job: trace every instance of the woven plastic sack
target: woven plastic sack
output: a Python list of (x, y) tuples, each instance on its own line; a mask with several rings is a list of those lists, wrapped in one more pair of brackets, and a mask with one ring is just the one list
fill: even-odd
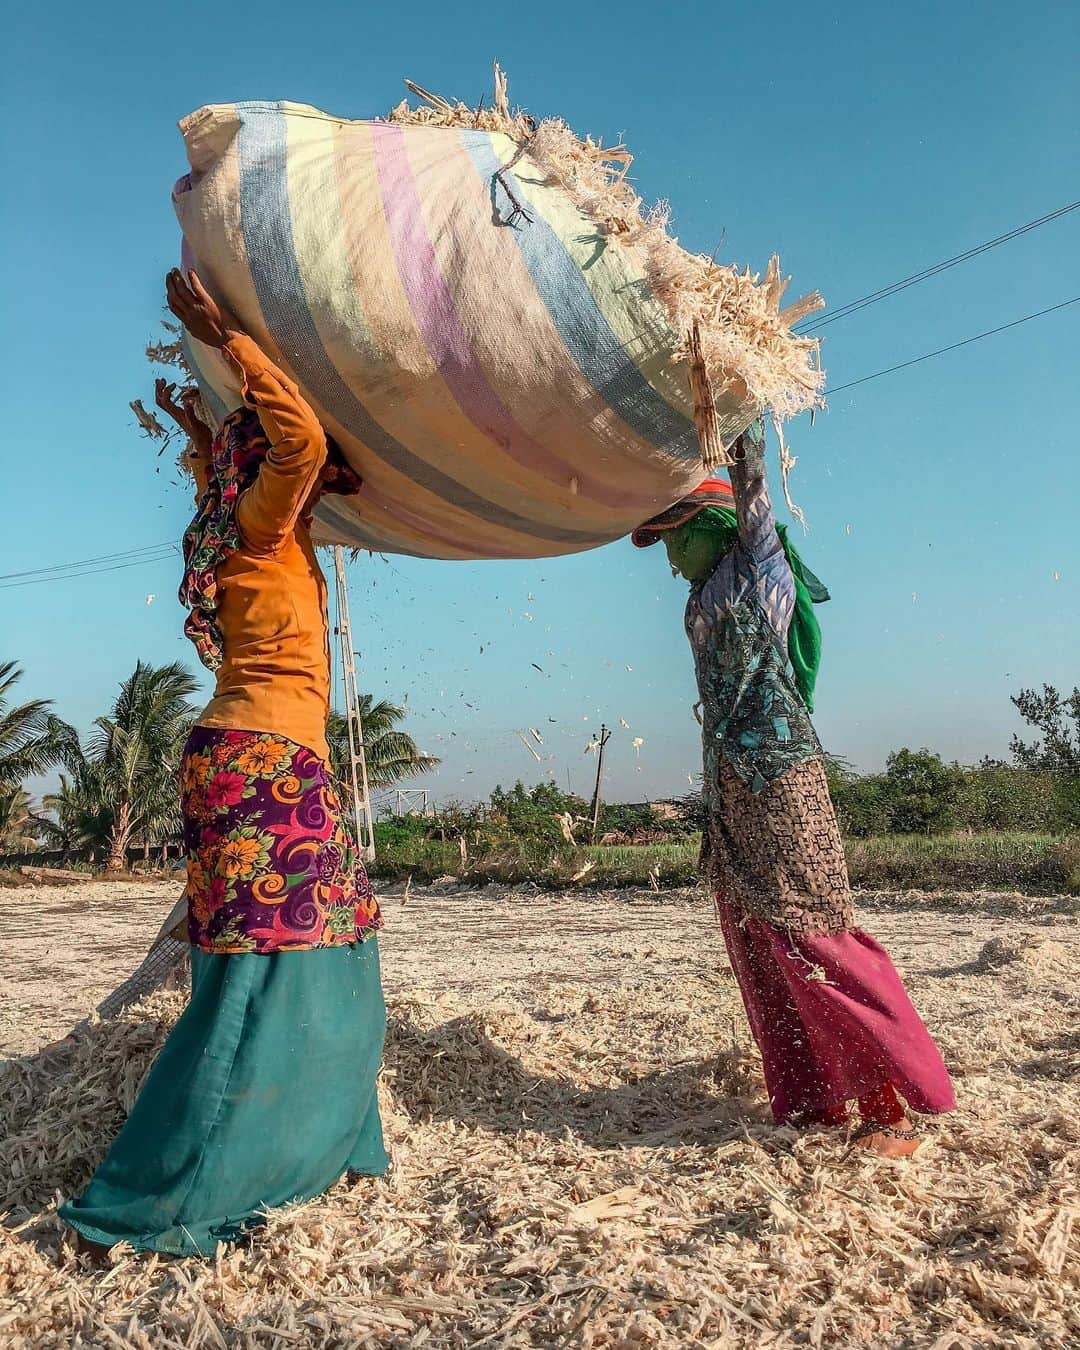
[[(257, 102), (207, 106), (180, 123), (192, 170), (173, 190), (186, 259), (272, 358), (290, 373), (365, 482), (354, 498), (325, 498), (317, 514), (317, 539), (377, 551), (453, 559), (542, 557), (581, 551), (614, 540), (691, 489), (704, 474), (677, 305), (654, 274), (655, 248), (635, 247), (585, 202), (584, 181), (575, 192), (534, 152), (544, 145), (544, 129), (502, 114), (508, 132), (464, 125), (452, 106), (433, 123), (343, 121), (298, 104)], [(741, 375), (712, 370), (719, 436), (728, 441), (747, 425), (769, 393)], [(187, 338), (188, 355), (211, 413), (218, 418), (239, 404), (238, 390), (220, 355)], [(796, 360), (807, 369), (802, 407), (813, 402), (815, 378), (804, 341)], [(643, 232), (689, 260), (658, 226), (637, 217)], [(608, 160), (599, 172), (627, 197)], [(743, 342), (737, 323), (725, 340)]]

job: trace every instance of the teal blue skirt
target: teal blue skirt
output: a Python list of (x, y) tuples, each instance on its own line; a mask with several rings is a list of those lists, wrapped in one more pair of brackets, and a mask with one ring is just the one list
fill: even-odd
[(232, 1241), (261, 1222), (265, 1210), (321, 1194), (345, 1173), (381, 1176), (388, 1165), (375, 1093), (386, 1023), (376, 938), (362, 944), (273, 954), (213, 954), (192, 950), (192, 998), (162, 1049), (122, 1129), (82, 1196), (59, 1209), (63, 1220), (90, 1241), (181, 1255), (211, 1255), (217, 1242)]

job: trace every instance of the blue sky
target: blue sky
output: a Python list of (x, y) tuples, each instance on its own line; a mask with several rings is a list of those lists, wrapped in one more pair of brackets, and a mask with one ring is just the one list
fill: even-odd
[[(287, 97), (355, 118), (378, 114), (399, 101), (402, 77), (471, 101), (489, 92), (492, 59), (509, 70), (512, 99), (538, 115), (559, 113), (581, 132), (626, 139), (643, 196), (671, 199), (675, 229), (687, 247), (760, 268), (776, 248), (798, 294), (817, 286), (836, 307), (1077, 198), (1080, 9), (1060, 3), (878, 6), (569, 4), (380, 6), (189, 3), (174, 13), (125, 1), (94, 7), (23, 7), (6, 23), (9, 56), (2, 89), (0, 247), (6, 261), (1, 340), (6, 392), (5, 511), (0, 574), (107, 554), (179, 537), (190, 501), (135, 429), (127, 401), (151, 388), (141, 348), (155, 333), (165, 271), (179, 254), (169, 187), (185, 166), (176, 120), (204, 102)], [(1080, 666), (1078, 306), (837, 396), (812, 430), (803, 418), (788, 429), (800, 462), (793, 488), (813, 527), (802, 552), (831, 588), (816, 721), (827, 746), (872, 769), (897, 745), (927, 745), (964, 760), (1004, 751), (1015, 724), (1008, 694), (1041, 681), (1072, 686)], [(594, 762), (582, 750), (603, 718), (617, 731), (609, 748), (612, 794), (630, 799), (679, 791), (700, 765), (690, 660), (680, 626), (684, 587), (670, 578), (661, 551), (637, 552), (624, 542), (580, 557), (546, 562), (463, 564), (367, 559), (351, 568), (351, 593), (365, 686), (409, 703), (411, 731), (446, 763), (429, 785), (440, 795), (477, 796), (498, 781), (554, 775), (584, 791)], [(138, 659), (196, 661), (182, 637), (175, 559), (88, 577), (3, 589), (4, 654), (23, 664), (25, 694), (52, 697), (62, 715), (86, 727)], [(1080, 211), (826, 329), (825, 361), (834, 386), (1080, 294)], [(531, 726), (545, 736), (538, 764), (515, 735)]]

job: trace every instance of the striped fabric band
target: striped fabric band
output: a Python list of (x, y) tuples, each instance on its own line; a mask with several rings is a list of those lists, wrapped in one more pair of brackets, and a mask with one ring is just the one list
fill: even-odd
[[(291, 374), (364, 479), (363, 492), (319, 507), (318, 538), (373, 550), (446, 558), (538, 557), (580, 551), (612, 541), (686, 494), (703, 477), (686, 375), (672, 360), (677, 336), (624, 250), (605, 238), (508, 138), (496, 133), (337, 120), (289, 103), (240, 103), (204, 108), (181, 124), (193, 170), (173, 190), (187, 264), (195, 264), (268, 354)], [(238, 404), (238, 390), (219, 356), (187, 337), (186, 348), (212, 414), (219, 419)], [(516, 217), (510, 193), (528, 209)]]

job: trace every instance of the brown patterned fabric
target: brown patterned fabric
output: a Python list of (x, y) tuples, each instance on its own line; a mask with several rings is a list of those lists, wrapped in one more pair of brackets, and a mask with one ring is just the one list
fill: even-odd
[(754, 794), (726, 758), (719, 756), (716, 781), (710, 786), (712, 805), (707, 843), (707, 877), (719, 901), (750, 913), (768, 923), (796, 934), (839, 932), (853, 927), (854, 919), (846, 862), (837, 819), (828, 789), (822, 759), (816, 759), (793, 766), (759, 792)]

